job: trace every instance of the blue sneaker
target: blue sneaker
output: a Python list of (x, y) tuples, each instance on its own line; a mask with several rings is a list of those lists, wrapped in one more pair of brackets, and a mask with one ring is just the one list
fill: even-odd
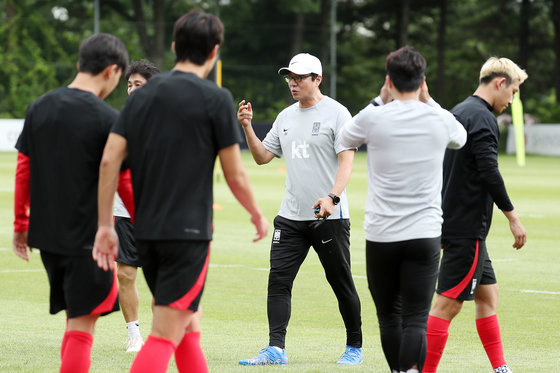
[(280, 353), (276, 348), (272, 346), (268, 346), (260, 351), (259, 355), (253, 358), (241, 360), (239, 362), (240, 365), (283, 365), (288, 364), (288, 361), (285, 349), (282, 349)]
[(356, 365), (360, 364), (363, 360), (362, 355), (362, 348), (359, 348), (351, 346), (346, 346), (346, 349), (344, 353), (341, 357), (337, 364), (348, 365)]

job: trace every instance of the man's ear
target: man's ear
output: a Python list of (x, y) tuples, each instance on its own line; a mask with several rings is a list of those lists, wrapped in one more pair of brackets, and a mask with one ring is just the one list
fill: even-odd
[(388, 76), (390, 75), (386, 75), (386, 82), (388, 86), (389, 90), (390, 89), (394, 87), (394, 85), (390, 77)]
[(171, 48), (174, 54), (175, 53), (176, 53), (175, 47), (175, 43), (174, 40), (171, 44)]
[(208, 59), (211, 60), (218, 56), (220, 44), (216, 44), (209, 54)]
[(496, 89), (497, 89), (498, 91), (503, 83), (506, 87), (507, 85), (507, 79), (504, 77), (499, 77), (494, 80)]
[(107, 66), (103, 71), (103, 77), (107, 80), (111, 78), (112, 76), (118, 72), (119, 68), (117, 65), (118, 64), (114, 64)]

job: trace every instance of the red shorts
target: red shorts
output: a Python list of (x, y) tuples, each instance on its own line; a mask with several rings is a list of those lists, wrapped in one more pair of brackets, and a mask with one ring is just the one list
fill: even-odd
[(41, 258), (47, 273), (50, 285), (50, 313), (55, 314), (62, 310), (66, 309), (68, 313), (68, 319), (92, 314), (99, 314), (103, 315), (119, 310), (117, 278), (115, 270), (105, 271), (98, 267), (91, 255), (79, 256), (68, 256), (41, 251)]
[(209, 241), (170, 240), (172, 241), (137, 241), (138, 253), (143, 266), (143, 272), (149, 287), (154, 297), (156, 305), (164, 305), (183, 310), (197, 311), (204, 287), (209, 261)]

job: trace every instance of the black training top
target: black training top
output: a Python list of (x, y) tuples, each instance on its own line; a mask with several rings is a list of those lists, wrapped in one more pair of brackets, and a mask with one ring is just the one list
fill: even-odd
[(494, 201), (500, 210), (509, 211), (514, 210), (509, 198), (501, 175), (499, 171), (497, 158), (499, 131), (497, 121), (492, 111), (492, 106), (480, 97), (472, 95), (454, 107), (451, 111), (467, 130), (467, 144), (459, 150), (446, 150), (444, 159), (442, 201), (443, 217), (442, 238), (472, 238), (485, 239), (487, 235), (491, 224)]
[(50, 92), (36, 100), (28, 107), (22, 132), (16, 144), (17, 150), (30, 157), (30, 220), (28, 236), (28, 246), (50, 252), (67, 255), (90, 255), (97, 227), (97, 198), (99, 167), (104, 147), (111, 127), (119, 114), (102, 100), (90, 92), (64, 87)]
[(218, 151), (242, 141), (231, 94), (214, 83), (190, 73), (171, 71), (154, 76), (145, 85), (130, 96), (112, 131), (126, 138), (128, 143), (128, 161), (131, 171), (135, 205), (135, 236), (141, 240), (211, 240), (211, 231), (213, 196), (213, 170)]

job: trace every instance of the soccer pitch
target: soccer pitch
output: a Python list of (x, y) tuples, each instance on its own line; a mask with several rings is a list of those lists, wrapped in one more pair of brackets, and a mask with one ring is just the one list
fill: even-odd
[[(266, 296), (269, 250), (272, 227), (267, 238), (255, 244), (251, 241), (255, 232), (248, 215), (235, 200), (222, 177), (215, 175), (215, 194), (214, 239), (211, 246), (211, 263), (203, 299), (202, 343), (211, 372), (387, 372), (388, 368), (381, 349), (374, 305), (367, 287), (364, 248), (363, 214), (367, 191), (365, 152), (356, 155), (353, 175), (347, 189), (352, 217), (351, 243), (353, 275), (362, 303), (362, 322), (364, 338), (364, 362), (355, 368), (335, 365), (345, 346), (345, 333), (334, 295), (328, 285), (316, 254), (311, 250), (294, 283), (291, 320), (288, 328), (286, 349), (290, 365), (279, 367), (245, 367), (237, 365), (239, 359), (255, 356), (269, 342), (266, 313)], [(500, 287), (499, 316), (506, 360), (514, 372), (560, 372), (560, 261), (558, 255), (560, 236), (560, 158), (528, 156), (526, 168), (517, 167), (514, 157), (501, 155), (499, 162), (511, 198), (528, 232), (528, 243), (520, 252), (512, 248), (513, 239), (504, 215), (497, 209), (487, 243)], [(38, 252), (34, 251), (28, 264), (12, 253), (13, 191), (16, 153), (0, 153), (0, 263), (0, 372), (58, 372), (60, 360), (59, 347), (66, 319), (62, 312), (54, 316), (48, 315), (48, 283)], [(438, 372), (491, 372), (490, 365), (476, 333), (473, 302), (468, 302), (451, 325), (449, 339)], [(127, 372), (135, 356), (125, 352), (126, 330), (121, 312), (100, 318), (97, 324), (90, 372)], [(274, 160), (268, 165), (256, 166), (249, 153), (243, 152), (243, 160), (259, 203), (271, 225), (283, 195), (285, 174), (283, 160)], [(143, 277), (139, 274), (141, 332), (146, 338), (151, 324), (151, 298)], [(173, 360), (168, 371), (177, 372)]]

